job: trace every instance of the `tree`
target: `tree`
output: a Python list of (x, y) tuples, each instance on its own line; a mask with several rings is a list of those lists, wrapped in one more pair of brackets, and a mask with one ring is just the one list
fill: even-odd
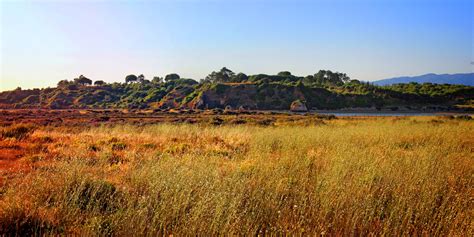
[(313, 81), (315, 84), (322, 85), (325, 83), (326, 79), (326, 71), (324, 70), (319, 70), (319, 72), (315, 74), (313, 78), (314, 78), (314, 81)]
[(291, 72), (287, 71), (282, 71), (281, 73), (280, 71), (277, 75), (281, 77), (291, 77), (292, 76)]
[(211, 83), (208, 79), (207, 77), (203, 79), (199, 79), (199, 82), (200, 84)]
[(220, 70), (221, 71), (219, 72), (227, 78), (232, 78), (235, 74), (234, 72), (229, 69), (228, 69), (225, 67), (224, 67)]
[(141, 83), (144, 82), (145, 78), (146, 77), (142, 74), (141, 74), (137, 77), (137, 81)]
[(242, 73), (238, 73), (235, 77), (234, 81), (237, 82), (244, 82), (248, 80), (248, 76), (246, 74)]
[(216, 82), (229, 82), (234, 78), (235, 74), (234, 72), (230, 70), (225, 67), (223, 67), (220, 71), (216, 72), (214, 71), (210, 74), (207, 76), (205, 80), (208, 81), (215, 83)]
[(313, 76), (313, 83), (318, 85), (335, 86), (340, 86), (344, 84), (345, 83), (350, 82), (350, 77), (348, 77), (345, 73), (333, 72), (329, 70), (321, 70)]
[(315, 84), (314, 83), (315, 80), (313, 75), (309, 75), (303, 78), (303, 83), (307, 85)]
[(57, 87), (62, 88), (64, 88), (74, 83), (70, 81), (69, 82), (66, 78), (65, 80), (62, 80), (57, 83)]
[(152, 80), (152, 83), (157, 84), (161, 84), (163, 82), (163, 78), (162, 78), (158, 76), (154, 76)]
[(340, 79), (345, 83), (347, 83), (351, 81), (351, 78), (349, 76), (348, 77), (346, 73), (339, 73), (340, 75)]
[(94, 83), (95, 86), (101, 86), (106, 84), (104, 81), (100, 80), (96, 81)]
[(82, 75), (78, 76), (80, 77), (74, 79), (75, 84), (84, 85), (82, 86), (88, 85), (92, 85), (92, 80), (91, 80), (88, 78)]
[(170, 73), (172, 74), (169, 74), (165, 76), (165, 80), (166, 82), (171, 81), (172, 81), (180, 79), (180, 76), (179, 75), (175, 73)]
[(132, 74), (128, 75), (127, 75), (125, 79), (126, 84), (127, 83), (132, 82), (136, 82), (138, 79), (136, 75)]
[(360, 81), (356, 79), (353, 79), (349, 81), (349, 83), (354, 84), (361, 84), (361, 82)]

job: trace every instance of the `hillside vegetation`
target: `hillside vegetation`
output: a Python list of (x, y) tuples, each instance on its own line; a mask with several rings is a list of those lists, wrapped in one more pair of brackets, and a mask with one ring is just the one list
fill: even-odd
[(424, 83), (397, 84), (390, 86), (378, 86), (350, 79), (346, 74), (322, 70), (315, 74), (304, 77), (295, 76), (288, 72), (281, 72), (276, 75), (269, 75), (261, 74), (248, 76), (242, 73), (236, 74), (224, 67), (221, 71), (213, 72), (200, 82), (190, 79), (181, 78), (176, 74), (169, 74), (165, 78), (155, 77), (150, 81), (143, 76), (128, 75), (123, 83), (106, 83), (102, 81), (93, 81), (81, 75), (72, 81), (64, 80), (59, 82), (56, 88), (25, 90), (18, 89), (0, 93), (0, 108), (50, 108), (54, 109), (79, 108), (137, 108), (142, 109), (149, 108), (153, 109), (180, 108), (194, 109), (219, 108), (273, 110), (288, 110), (293, 102), (300, 101), (309, 109), (371, 108), (376, 109), (415, 109), (426, 108), (446, 110), (453, 109), (457, 105), (472, 105), (474, 98), (474, 87), (458, 85)]
[(140, 235), (208, 235), (231, 234), (247, 235), (280, 234), (349, 236), (357, 235), (418, 236), (472, 236), (474, 232), (472, 221), (473, 199), (472, 195), (474, 164), (472, 149), (474, 145), (474, 125), (470, 120), (431, 117), (411, 118), (336, 119), (310, 126), (202, 125), (112, 125), (93, 127), (54, 126), (19, 129), (25, 125), (14, 125), (2, 129), (1, 145), (14, 153), (18, 148), (27, 153), (18, 161), (27, 171), (19, 170), (4, 181), (0, 194), (0, 235), (115, 235), (119, 236)]

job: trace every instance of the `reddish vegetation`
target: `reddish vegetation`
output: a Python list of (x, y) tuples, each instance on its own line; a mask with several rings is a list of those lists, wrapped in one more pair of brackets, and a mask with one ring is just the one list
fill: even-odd
[(133, 124), (149, 124), (166, 122), (167, 123), (212, 123), (217, 116), (225, 121), (233, 124), (233, 120), (242, 120), (251, 123), (259, 124), (268, 120), (293, 121), (313, 119), (319, 120), (322, 119), (331, 119), (335, 116), (330, 116), (314, 114), (290, 114), (282, 112), (258, 111), (234, 110), (224, 110), (220, 109), (206, 110), (177, 110), (173, 109), (159, 110), (91, 110), (57, 110), (35, 109), (30, 110), (22, 109), (20, 110), (0, 110), (0, 126), (10, 125), (16, 123), (26, 123), (55, 126), (60, 125), (83, 125), (128, 123)]
[[(277, 122), (286, 123), (324, 124), (323, 120), (335, 118), (330, 116), (294, 114), (290, 114), (270, 112), (254, 111), (222, 110), (218, 109), (212, 110), (158, 110), (64, 110), (30, 109), (21, 109), (17, 110), (0, 110), (0, 128), (18, 124), (30, 124), (33, 126), (52, 126), (54, 127), (63, 126), (69, 129), (79, 129), (92, 126), (122, 124), (130, 124), (141, 125), (161, 123), (187, 123), (191, 124), (198, 123), (213, 125), (231, 124), (235, 125), (242, 124), (253, 124), (263, 126), (271, 125)], [(0, 139), (0, 187), (4, 183), (3, 181), (16, 175), (16, 174), (28, 172), (49, 160), (54, 156), (48, 148), (51, 143), (48, 139), (34, 136), (23, 139)]]
[[(86, 110), (22, 110), (0, 111), (0, 235), (179, 235), (233, 233), (272, 233), (283, 234), (287, 233), (341, 235), (445, 235), (468, 236), (472, 231), (469, 213), (471, 205), (469, 199), (472, 169), (473, 126), (471, 116), (429, 117), (399, 117), (343, 118), (330, 120), (334, 117), (312, 114), (285, 114), (270, 112), (251, 112), (228, 109), (203, 111), (185, 110), (152, 111)], [(170, 123), (197, 123), (197, 125), (176, 125)], [(162, 125), (147, 125), (153, 123), (167, 123)]]
[(27, 142), (21, 142), (1, 141), (0, 139), (0, 185), (3, 185), (5, 179), (7, 179), (13, 174), (27, 171), (31, 168), (25, 163), (19, 161), (25, 154), (28, 148)]

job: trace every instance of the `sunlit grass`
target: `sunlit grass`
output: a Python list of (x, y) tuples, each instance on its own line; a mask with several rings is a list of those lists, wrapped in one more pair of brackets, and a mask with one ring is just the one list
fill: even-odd
[(40, 165), (34, 160), (24, 160), (33, 166), (34, 170), (23, 177), (6, 183), (0, 204), (0, 230), (5, 233), (32, 234), (37, 233), (102, 234), (131, 235), (175, 234), (216, 234), (220, 233), (249, 234), (278, 233), (334, 234), (441, 235), (455, 235), (472, 236), (474, 229), (472, 222), (474, 208), (472, 195), (474, 163), (474, 125), (471, 121), (425, 118), (379, 118), (375, 119), (344, 119), (327, 121), (326, 125), (306, 126), (211, 126), (197, 125), (107, 126), (85, 129), (76, 134), (65, 128), (39, 128), (31, 136), (31, 140), (48, 137), (54, 141), (44, 144), (47, 148), (35, 155), (49, 157), (49, 162)]

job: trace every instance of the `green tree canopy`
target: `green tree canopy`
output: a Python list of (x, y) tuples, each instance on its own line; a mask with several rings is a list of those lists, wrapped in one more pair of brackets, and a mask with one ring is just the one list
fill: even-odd
[(106, 83), (105, 82), (101, 80), (98, 80), (94, 82), (94, 85), (99, 86), (105, 85)]
[(155, 84), (159, 84), (163, 82), (163, 78), (158, 76), (154, 76), (151, 82)]
[(277, 75), (277, 76), (284, 77), (288, 77), (292, 76), (291, 72), (287, 71), (281, 71), (283, 72), (279, 72)]
[(321, 70), (317, 73), (313, 75), (313, 77), (307, 76), (304, 81), (307, 84), (319, 85), (332, 86), (340, 86), (350, 81), (350, 77), (348, 77), (345, 73), (333, 72), (329, 70)]
[(235, 73), (229, 69), (228, 69), (225, 67), (223, 67), (223, 68), (216, 72), (217, 71), (214, 71), (205, 78), (205, 81), (208, 81), (213, 83), (218, 82), (231, 82), (235, 75)]
[(235, 77), (235, 80), (233, 81), (238, 82), (244, 82), (248, 80), (248, 76), (246, 74), (242, 73), (238, 73)]
[(172, 74), (169, 74), (165, 76), (165, 80), (166, 82), (171, 81), (172, 81), (180, 79), (180, 76), (179, 75), (175, 73), (170, 73)]
[(137, 77), (137, 81), (141, 83), (145, 81), (145, 76), (142, 74), (141, 74)]
[(69, 82), (66, 78), (65, 80), (62, 80), (57, 83), (57, 87), (62, 88), (66, 87), (74, 83), (70, 81)]
[(83, 85), (92, 85), (92, 80), (91, 80), (88, 78), (82, 75), (78, 76), (80, 77), (74, 79), (74, 81), (76, 84)]
[(132, 74), (126, 76), (125, 81), (127, 83), (131, 82), (135, 82), (139, 79), (138, 78), (136, 75)]

